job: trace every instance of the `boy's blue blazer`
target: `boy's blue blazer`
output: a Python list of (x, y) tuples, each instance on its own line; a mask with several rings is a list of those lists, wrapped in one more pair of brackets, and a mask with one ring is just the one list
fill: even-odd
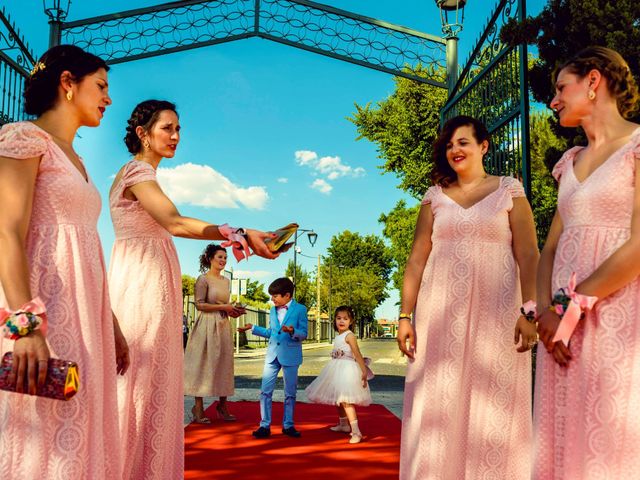
[[(299, 366), (302, 362), (302, 341), (307, 338), (308, 330), (307, 308), (294, 300), (292, 300), (281, 325), (277, 317), (276, 308), (272, 307), (270, 313), (270, 323), (269, 328), (266, 328), (254, 325), (252, 329), (253, 334), (269, 339), (265, 363), (271, 363), (277, 358), (278, 362), (283, 366)], [(282, 326), (292, 326), (294, 330), (293, 336), (280, 330)]]

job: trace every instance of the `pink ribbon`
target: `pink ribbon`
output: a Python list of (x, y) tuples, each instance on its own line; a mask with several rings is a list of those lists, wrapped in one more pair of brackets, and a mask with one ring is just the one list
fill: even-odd
[(43, 319), (39, 329), (44, 333), (46, 333), (46, 328), (47, 324), (46, 319), (46, 307), (40, 297), (35, 297), (35, 298), (26, 303), (16, 310), (12, 310), (3, 308), (0, 308), (0, 325), (5, 323), (8, 318), (18, 312), (29, 313), (40, 316)]
[(248, 244), (244, 235), (238, 234), (238, 229), (231, 227), (228, 224), (218, 225), (219, 232), (228, 240), (220, 245), (223, 247), (232, 247), (232, 252), (239, 263), (244, 257), (248, 259), (251, 254)]
[(554, 342), (562, 340), (565, 345), (568, 346), (570, 338), (574, 331), (581, 317), (582, 311), (591, 309), (598, 299), (598, 297), (585, 295), (575, 292), (576, 282), (576, 272), (571, 275), (567, 289), (568, 293), (567, 296), (571, 299), (557, 329), (552, 341)]

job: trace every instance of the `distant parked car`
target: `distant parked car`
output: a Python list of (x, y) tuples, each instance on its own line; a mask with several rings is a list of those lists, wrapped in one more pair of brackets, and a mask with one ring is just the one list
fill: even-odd
[(394, 338), (394, 335), (390, 332), (386, 332), (383, 334), (383, 338)]

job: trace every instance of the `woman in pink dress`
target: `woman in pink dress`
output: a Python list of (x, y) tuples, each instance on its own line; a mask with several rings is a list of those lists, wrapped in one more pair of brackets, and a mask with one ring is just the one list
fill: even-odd
[[(640, 424), (637, 410), (640, 406), (640, 172), (640, 126), (627, 120), (638, 103), (638, 88), (626, 62), (617, 52), (603, 47), (589, 47), (560, 67), (555, 84), (556, 94), (551, 104), (563, 127), (583, 127), (588, 142), (586, 147), (575, 147), (567, 151), (554, 168), (553, 174), (559, 180), (558, 205), (540, 261), (538, 279), (539, 335), (547, 350), (538, 348), (534, 405), (535, 459), (534, 478), (542, 480), (565, 479), (637, 479), (640, 471)], [(562, 319), (549, 308), (554, 293), (562, 287), (576, 305), (575, 316), (569, 309)], [(568, 299), (555, 296), (563, 311)], [(578, 323), (572, 331), (571, 319)], [(576, 286), (570, 285), (574, 273)]]
[(117, 173), (110, 191), (110, 209), (116, 235), (109, 272), (109, 285), (114, 312), (123, 320), (121, 326), (130, 348), (131, 366), (129, 373), (118, 382), (118, 403), (123, 446), (125, 479), (182, 479), (184, 458), (183, 435), (183, 395), (182, 304), (181, 273), (172, 236), (199, 239), (232, 240), (237, 258), (242, 258), (239, 249), (249, 254), (249, 247), (258, 255), (268, 258), (278, 257), (265, 246), (264, 240), (276, 235), (253, 230), (232, 229), (225, 224), (220, 226), (181, 215), (156, 182), (156, 170), (162, 158), (173, 158), (180, 139), (180, 127), (175, 105), (167, 101), (149, 100), (136, 105), (128, 122), (125, 144), (134, 157)]
[[(526, 353), (536, 341), (536, 326), (518, 313), (523, 301), (535, 299), (535, 279), (538, 254), (533, 216), (521, 184), (514, 178), (487, 175), (482, 160), (489, 147), (489, 135), (484, 124), (472, 118), (461, 116), (447, 121), (434, 147), (434, 185), (427, 190), (418, 218), (413, 245), (404, 276), (398, 336), (399, 348), (410, 358), (406, 374), (401, 445), (400, 478), (407, 480), (427, 479), (454, 480), (488, 478), (518, 480), (530, 479), (531, 447), (531, 357)], [(414, 325), (410, 318), (415, 306)]]
[(80, 377), (79, 391), (71, 400), (65, 401), (0, 391), (0, 479), (68, 479), (108, 480), (121, 478), (120, 440), (117, 423), (116, 370), (123, 374), (128, 364), (127, 347), (110, 307), (102, 248), (97, 231), (97, 222), (101, 207), (100, 197), (72, 143), (79, 126), (99, 126), (105, 110), (112, 103), (108, 93), (107, 66), (101, 59), (76, 47), (66, 45), (52, 48), (37, 62), (25, 84), (25, 111), (37, 118), (32, 122), (21, 122), (5, 125), (0, 131), (0, 294), (0, 307), (16, 310), (35, 297), (40, 297), (46, 308), (47, 328), (34, 331), (14, 341), (0, 338), (0, 352), (13, 351), (17, 370), (13, 374), (17, 390), (23, 391), (24, 378), (29, 377), (28, 391), (35, 394), (36, 374), (40, 384), (45, 381), (48, 356), (78, 362)]

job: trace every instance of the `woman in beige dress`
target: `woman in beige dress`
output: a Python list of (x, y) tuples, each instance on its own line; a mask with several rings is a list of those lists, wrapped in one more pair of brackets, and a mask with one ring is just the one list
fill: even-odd
[(227, 261), (227, 254), (224, 248), (215, 244), (208, 244), (200, 258), (200, 271), (204, 273), (198, 277), (195, 286), (195, 299), (196, 309), (200, 312), (190, 334), (185, 353), (185, 380), (184, 387), (185, 395), (193, 395), (196, 403), (192, 409), (193, 419), (196, 423), (210, 423), (210, 419), (204, 415), (203, 396), (219, 396), (219, 401), (216, 407), (217, 415), (227, 421), (234, 421), (236, 417), (229, 413), (226, 399), (234, 394), (233, 338), (229, 317), (237, 317), (245, 313), (244, 309), (230, 304), (230, 281), (222, 275)]

